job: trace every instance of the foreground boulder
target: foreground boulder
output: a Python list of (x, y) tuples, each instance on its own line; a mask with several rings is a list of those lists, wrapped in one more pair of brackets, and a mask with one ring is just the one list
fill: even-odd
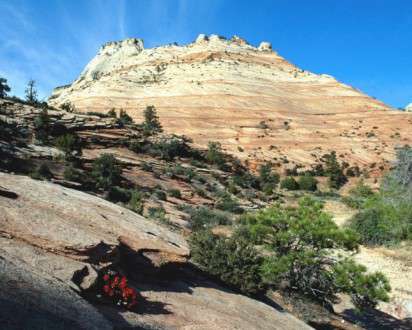
[[(96, 197), (47, 182), (36, 181), (26, 177), (0, 173), (0, 185), (7, 194), (0, 197), (0, 322), (8, 329), (109, 329), (113, 328), (200, 329), (311, 329), (307, 325), (285, 312), (269, 305), (232, 292), (214, 283), (188, 263), (189, 252), (186, 241), (178, 234), (123, 208)], [(140, 294), (136, 311), (127, 311), (112, 305), (104, 304), (85, 298), (84, 292), (92, 288), (100, 270), (116, 266), (127, 274), (130, 283)]]

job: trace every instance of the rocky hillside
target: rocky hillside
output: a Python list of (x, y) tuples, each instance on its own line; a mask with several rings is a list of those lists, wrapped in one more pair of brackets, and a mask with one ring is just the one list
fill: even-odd
[[(33, 180), (27, 177), (0, 173), (0, 303), (0, 319), (4, 329), (208, 329), (281, 329), (302, 330), (311, 328), (289, 314), (263, 303), (229, 291), (195, 272), (186, 261), (189, 251), (183, 237), (126, 209), (91, 195), (49, 183)], [(136, 312), (128, 311), (100, 301), (94, 287), (100, 272), (105, 269), (116, 269), (127, 275), (130, 283), (139, 293)]]
[[(283, 308), (318, 329), (331, 326), (347, 330), (360, 329), (352, 322), (358, 322), (349, 302), (336, 314), (328, 312), (320, 305), (275, 291), (249, 299), (234, 288), (218, 281), (190, 260), (187, 239), (194, 232), (207, 228), (221, 236), (230, 236), (245, 211), (262, 208), (275, 202), (291, 206), (296, 205), (298, 198), (308, 194), (334, 206), (339, 195), (330, 192), (326, 185), (327, 177), (319, 176), (314, 191), (301, 186), (302, 176), (296, 175), (299, 185), (291, 190), (278, 183), (280, 177), (268, 167), (253, 174), (235, 158), (220, 151), (198, 149), (186, 138), (164, 132), (146, 136), (142, 123), (127, 121), (128, 117), (70, 112), (49, 108), (44, 104), (30, 104), (14, 99), (1, 99), (0, 105), (0, 250), (0, 319), (8, 325), (8, 329), (33, 328), (93, 328), (196, 329), (304, 329), (308, 327), (285, 312)], [(130, 285), (139, 292), (135, 311), (119, 308), (101, 298), (103, 273), (113, 271), (127, 276)], [(381, 318), (377, 323), (404, 324), (392, 316), (404, 318), (406, 314), (403, 301), (388, 306), (391, 315), (379, 311)], [(112, 155), (118, 174), (113, 170), (96, 174), (96, 167), (108, 154)], [(392, 278), (397, 299), (405, 286), (405, 279)], [(361, 179), (351, 176), (346, 186)], [(22, 314), (19, 320), (13, 317), (15, 309)], [(102, 186), (106, 177), (111, 177), (110, 185)], [(364, 263), (376, 262), (366, 255)], [(373, 313), (366, 322), (377, 319)], [(364, 178), (371, 184), (374, 178)]]
[[(57, 111), (10, 100), (0, 100), (0, 319), (3, 327), (9, 329), (239, 329), (311, 329), (268, 298), (256, 300), (234, 291), (203, 272), (189, 260), (190, 253), (186, 239), (193, 224), (190, 214), (201, 208), (205, 213), (196, 226), (203, 226), (205, 218), (212, 224), (212, 215), (229, 222), (235, 218), (230, 212), (208, 210), (208, 204), (218, 207), (230, 173), (189, 158), (164, 159), (149, 152), (171, 139), (175, 142), (179, 138), (161, 134), (149, 143), (150, 150), (131, 151), (131, 142), (140, 146), (138, 126), (132, 124), (125, 127), (115, 118)], [(133, 309), (120, 307), (104, 294), (103, 277), (113, 273), (126, 276), (128, 288), (137, 291), (136, 304)], [(108, 189), (97, 189), (91, 184), (93, 163), (103, 154), (110, 154), (115, 157), (122, 178)], [(69, 157), (65, 149), (70, 141), (69, 136), (76, 137), (76, 142), (83, 151)], [(245, 208), (258, 205), (258, 200), (253, 203), (245, 198), (238, 198), (235, 204)], [(133, 207), (127, 201), (138, 196)]]
[(397, 111), (349, 86), (339, 82), (331, 76), (315, 74), (298, 68), (273, 51), (269, 43), (263, 42), (256, 48), (237, 36), (228, 41), (215, 35), (210, 36), (200, 35), (193, 43), (183, 46), (174, 44), (145, 50), (141, 39), (129, 39), (104, 45), (96, 56), (86, 67), (78, 79), (70, 85), (56, 88), (48, 102), (55, 107), (70, 102), (80, 111), (91, 111), (106, 112), (113, 107), (125, 109), (135, 119), (142, 118), (142, 110), (148, 105), (154, 105), (157, 109), (163, 125), (167, 131), (190, 136), (198, 145), (205, 146), (210, 139), (220, 141), (226, 150), (252, 165), (262, 160), (270, 160), (279, 166), (310, 165), (326, 152), (335, 150), (340, 157), (352, 165), (364, 168), (372, 167), (377, 174), (393, 159), (394, 147), (412, 143), (412, 118), (410, 114)]

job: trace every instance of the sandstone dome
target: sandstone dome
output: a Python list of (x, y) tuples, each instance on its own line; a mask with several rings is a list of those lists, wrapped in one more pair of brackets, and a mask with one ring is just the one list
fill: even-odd
[[(261, 161), (271, 161), (280, 166), (309, 165), (317, 162), (320, 156), (334, 149), (340, 157), (352, 165), (381, 167), (388, 166), (394, 155), (394, 147), (412, 142), (411, 115), (398, 111), (350, 86), (340, 82), (330, 75), (314, 73), (301, 69), (289, 62), (273, 50), (270, 42), (262, 42), (257, 48), (238, 36), (227, 39), (221, 36), (200, 34), (193, 43), (181, 46), (174, 44), (153, 48), (144, 48), (142, 39), (131, 39), (105, 44), (85, 68), (77, 80), (67, 86), (56, 88), (49, 100), (49, 104), (57, 107), (66, 102), (72, 102), (78, 111), (95, 111), (105, 113), (111, 108), (124, 109), (137, 121), (142, 120), (142, 110), (148, 105), (155, 105), (165, 131), (190, 136), (198, 146), (206, 147), (209, 141), (220, 141), (225, 150), (250, 163)], [(399, 129), (400, 136), (393, 137)]]

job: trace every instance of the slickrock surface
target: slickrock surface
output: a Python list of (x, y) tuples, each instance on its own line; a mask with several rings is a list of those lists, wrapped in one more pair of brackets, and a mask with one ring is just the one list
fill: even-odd
[[(148, 270), (141, 266), (130, 273), (130, 284), (141, 293), (137, 313), (124, 311), (110, 305), (93, 305), (85, 300), (77, 293), (80, 289), (71, 281), (75, 272), (86, 267), (91, 273), (81, 287), (88, 287), (96, 276), (94, 268), (105, 255), (110, 260), (110, 253), (104, 253), (104, 248), (110, 249), (118, 246), (119, 241), (152, 262), (152, 269), (176, 262), (182, 263), (188, 252), (186, 241), (178, 234), (119, 206), (96, 197), (47, 182), (36, 181), (26, 177), (0, 173), (0, 188), (3, 192), (0, 197), (0, 323), (4, 329), (119, 329), (132, 327), (139, 329), (308, 329), (311, 328), (288, 314), (257, 301), (222, 288), (203, 277), (193, 276), (190, 280), (181, 274), (167, 274), (167, 281), (156, 281), (153, 275), (146, 278), (141, 276)], [(133, 266), (137, 260), (129, 259)]]
[(189, 135), (199, 145), (206, 146), (208, 141), (215, 140), (221, 142), (226, 150), (253, 164), (260, 160), (269, 160), (290, 166), (295, 164), (312, 165), (319, 156), (333, 149), (349, 163), (363, 167), (373, 166), (379, 174), (381, 165), (387, 166), (387, 162), (393, 159), (395, 147), (412, 142), (412, 117), (410, 113), (395, 110), (328, 75), (319, 75), (302, 70), (290, 63), (273, 51), (269, 43), (264, 42), (256, 49), (237, 36), (228, 41), (214, 35), (210, 36), (200, 35), (195, 42), (184, 46), (170, 45), (145, 50), (141, 39), (129, 39), (104, 45), (73, 84), (57, 88), (49, 100), (50, 105), (58, 106), (66, 102), (72, 102), (78, 110), (107, 112), (110, 108), (124, 109), (138, 121), (142, 119), (142, 110), (148, 105), (156, 105), (161, 121), (168, 132)]
[[(65, 111), (51, 110), (47, 111), (51, 124), (57, 123), (64, 126), (68, 129), (73, 129), (77, 130), (82, 129), (89, 129), (91, 130), (101, 128), (111, 128), (116, 126), (114, 118), (100, 118), (99, 116), (85, 115), (74, 113), (69, 113)], [(36, 107), (29, 105), (8, 100), (0, 99), (0, 119), (6, 122), (15, 124), (21, 128), (33, 128), (34, 119), (39, 116), (42, 110), (40, 107)]]

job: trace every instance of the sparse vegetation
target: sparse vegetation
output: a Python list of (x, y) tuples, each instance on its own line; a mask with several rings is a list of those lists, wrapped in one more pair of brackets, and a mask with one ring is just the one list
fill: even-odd
[(133, 119), (129, 116), (125, 110), (121, 109), (119, 113), (119, 117), (117, 118), (117, 122), (120, 127), (124, 127), (124, 126), (133, 124)]
[(230, 220), (228, 214), (222, 211), (216, 210), (211, 209), (207, 207), (202, 206), (197, 208), (189, 208), (188, 212), (190, 216), (190, 221), (191, 227), (193, 231), (198, 231), (206, 228), (210, 228), (217, 225), (226, 225), (230, 223)]
[(304, 175), (299, 177), (298, 183), (299, 187), (299, 189), (309, 191), (316, 191), (318, 182), (314, 177), (308, 174), (306, 174)]
[(225, 164), (224, 153), (223, 155), (221, 144), (218, 142), (209, 142), (208, 145), (208, 149), (206, 155), (206, 160), (211, 164), (216, 165), (220, 168), (222, 168)]
[(203, 270), (218, 278), (227, 284), (247, 294), (256, 294), (264, 289), (260, 272), (263, 260), (253, 246), (242, 240), (235, 238), (226, 238), (217, 236), (209, 231), (201, 231), (191, 236), (190, 241), (191, 252), (193, 261), (199, 265)]
[(384, 245), (396, 244), (404, 240), (412, 240), (412, 148), (405, 147), (397, 151), (397, 163), (390, 173), (384, 179), (378, 193), (372, 193), (366, 188), (360, 187), (352, 193), (350, 201), (355, 207), (359, 208), (359, 213), (354, 216), (351, 220), (349, 226), (361, 235), (361, 239), (364, 244), (375, 245)]
[(280, 178), (279, 174), (272, 172), (272, 165), (271, 163), (267, 163), (263, 165), (262, 165), (259, 170), (259, 175), (260, 187), (263, 192), (267, 195), (271, 195), (279, 182)]
[(68, 101), (66, 102), (61, 105), (60, 104), (60, 109), (67, 112), (71, 113), (75, 112), (76, 108), (75, 107), (71, 102)]
[(83, 180), (83, 173), (79, 170), (75, 168), (72, 164), (70, 164), (65, 167), (63, 174), (64, 179), (69, 181), (82, 182)]
[(35, 117), (34, 124), (34, 128), (35, 136), (38, 141), (42, 143), (46, 143), (48, 141), (50, 132), (50, 119), (48, 114), (48, 110), (45, 106), (36, 118)]
[(82, 146), (81, 142), (79, 138), (76, 134), (70, 133), (72, 134), (65, 134), (60, 136), (55, 140), (55, 144), (57, 148), (64, 152), (66, 160), (69, 160), (73, 158), (82, 154)]
[(131, 196), (127, 206), (129, 209), (139, 214), (143, 214), (144, 204), (144, 198), (143, 194), (139, 191), (135, 189), (131, 192)]
[(299, 185), (297, 181), (292, 177), (291, 178), (290, 176), (283, 179), (280, 184), (282, 189), (291, 190), (297, 190), (299, 189)]
[(163, 130), (158, 116), (156, 110), (154, 106), (147, 106), (145, 110), (144, 111), (144, 121), (142, 125), (144, 135), (149, 136), (157, 134), (162, 132)]
[(347, 181), (347, 177), (344, 173), (344, 167), (338, 162), (335, 151), (332, 151), (330, 154), (326, 154), (322, 157), (325, 163), (325, 173), (329, 178), (329, 186), (334, 189), (338, 189), (342, 187)]
[(239, 204), (229, 193), (224, 192), (220, 194), (220, 195), (215, 206), (217, 209), (233, 213), (242, 213), (243, 211)]
[(180, 200), (181, 196), (182, 198), (181, 193), (179, 189), (169, 189), (168, 192), (169, 196), (176, 198), (179, 198)]
[(241, 235), (257, 245), (263, 244), (270, 254), (265, 260), (261, 268), (263, 280), (269, 285), (277, 287), (286, 280), (290, 290), (296, 290), (302, 294), (322, 302), (330, 304), (337, 300), (336, 294), (342, 292), (350, 294), (355, 304), (359, 307), (373, 306), (380, 300), (388, 301), (387, 293), (390, 289), (387, 279), (380, 273), (367, 274), (365, 268), (354, 263), (351, 259), (347, 259), (337, 256), (331, 259), (331, 249), (340, 250), (355, 251), (358, 247), (358, 237), (353, 231), (346, 229), (339, 229), (330, 216), (322, 211), (322, 204), (309, 198), (305, 198), (300, 201), (298, 208), (289, 208), (278, 206), (271, 207), (253, 214), (249, 214), (243, 217), (243, 222), (246, 226)]
[(37, 167), (36, 167), (34, 171), (30, 174), (31, 178), (38, 180), (50, 180), (53, 176), (53, 175), (48, 166), (46, 163), (42, 163)]
[(105, 190), (109, 189), (111, 187), (119, 184), (121, 180), (121, 169), (115, 157), (111, 154), (103, 154), (97, 158), (93, 163), (93, 168), (91, 173), (96, 183), (96, 187)]
[(148, 210), (148, 216), (151, 218), (161, 222), (167, 222), (166, 212), (164, 208), (162, 207), (150, 207)]

